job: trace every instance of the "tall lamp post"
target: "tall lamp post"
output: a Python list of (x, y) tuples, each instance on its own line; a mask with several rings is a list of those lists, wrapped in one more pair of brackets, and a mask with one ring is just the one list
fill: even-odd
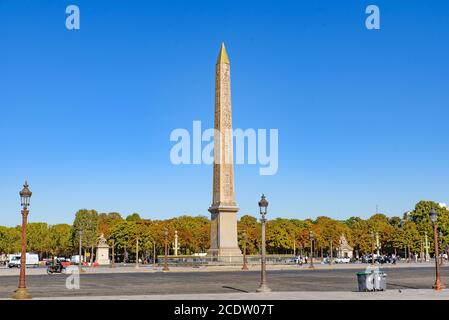
[(372, 265), (375, 265), (374, 251), (375, 247), (375, 233), (373, 232), (371, 233), (372, 241)]
[(379, 232), (376, 232), (376, 246), (377, 256), (380, 256), (380, 245), (379, 236)]
[(433, 287), (435, 291), (440, 291), (442, 288), (440, 278), (440, 265), (438, 259), (439, 254), (438, 245), (438, 229), (437, 220), (438, 216), (436, 210), (432, 208), (429, 213), (429, 215), (434, 227), (434, 236), (435, 254), (435, 258), (436, 278), (435, 283)]
[(87, 272), (82, 268), (83, 259), (82, 258), (82, 243), (83, 229), (81, 225), (79, 232), (79, 261), (78, 265), (79, 267), (79, 273)]
[(154, 241), (153, 242), (153, 269), (154, 269), (158, 268), (156, 266), (156, 245)]
[(248, 270), (247, 261), (247, 232), (245, 231), (244, 230), (242, 234), (244, 243), (243, 246), (243, 263), (242, 270), (244, 271)]
[(312, 230), (309, 231), (310, 247), (310, 263), (309, 267), (310, 269), (314, 269), (313, 258), (313, 238), (314, 240), (313, 235), (314, 237), (313, 232)]
[(115, 240), (113, 239), (111, 240), (112, 244), (112, 259), (111, 268), (114, 268), (115, 266)]
[(424, 249), (424, 245), (423, 241), (424, 242), (422, 238), (421, 239), (421, 244), (420, 259), (420, 263), (424, 262), (423, 261), (424, 255), (424, 251), (423, 247)]
[(139, 240), (137, 237), (136, 242), (136, 257), (135, 268), (138, 269), (139, 267)]
[(333, 264), (333, 240), (334, 239), (330, 238), (330, 258), (329, 263), (330, 265)]
[(271, 289), (267, 286), (266, 275), (266, 260), (265, 253), (266, 247), (265, 240), (266, 242), (265, 235), (265, 225), (267, 220), (266, 218), (268, 203), (263, 193), (261, 199), (258, 204), (260, 209), (262, 228), (262, 241), (261, 264), (261, 282), (259, 288), (255, 291), (263, 293), (267, 292), (271, 292)]
[(169, 271), (168, 264), (168, 229), (166, 228), (164, 229), (165, 245), (165, 251), (164, 262), (164, 266), (162, 270), (166, 272), (167, 271)]
[(27, 290), (26, 285), (26, 276), (25, 272), (26, 264), (26, 247), (27, 243), (26, 239), (26, 235), (27, 217), (29, 213), (28, 208), (32, 193), (29, 189), (26, 181), (21, 192), (20, 193), (22, 210), (21, 212), (22, 216), (22, 232), (21, 253), (20, 272), (18, 289), (17, 289), (12, 297), (14, 299), (31, 299), (31, 296)]
[(296, 239), (294, 234), (293, 237), (293, 254), (296, 258)]
[[(404, 260), (405, 258), (406, 262), (408, 262), (407, 245), (408, 244), (404, 244)], [(402, 219), (400, 222), (400, 226), (403, 231), (404, 228), (406, 223), (406, 219)]]

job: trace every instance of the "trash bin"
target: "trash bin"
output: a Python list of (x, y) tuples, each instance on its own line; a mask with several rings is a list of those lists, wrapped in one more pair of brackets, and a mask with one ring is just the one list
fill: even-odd
[(374, 276), (373, 272), (358, 272), (357, 275), (359, 292), (375, 291), (374, 290)]
[(374, 285), (374, 290), (379, 291), (385, 291), (387, 290), (386, 279), (387, 274), (381, 271), (376, 270), (378, 271), (373, 271)]

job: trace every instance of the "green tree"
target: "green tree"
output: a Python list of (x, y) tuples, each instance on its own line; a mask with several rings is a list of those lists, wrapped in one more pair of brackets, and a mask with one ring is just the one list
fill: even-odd
[(99, 236), (97, 232), (98, 228), (98, 215), (97, 211), (93, 210), (82, 209), (76, 213), (75, 218), (72, 229), (72, 240), (76, 248), (79, 244), (79, 231), (82, 230), (82, 247), (87, 249), (91, 248), (90, 257), (90, 261), (93, 262), (93, 254), (94, 248), (98, 241), (98, 236)]
[(103, 213), (99, 214), (98, 219), (98, 229), (97, 233), (99, 234), (103, 234), (107, 240), (110, 236), (110, 231), (113, 225), (117, 222), (121, 220), (123, 220), (120, 214), (115, 212), (110, 212), (112, 213)]
[(21, 241), (21, 234), (19, 229), (17, 228), (10, 228), (2, 226), (0, 226), (0, 254), (6, 254), (15, 253), (20, 251)]
[(293, 248), (294, 236), (294, 226), (289, 219), (276, 218), (278, 219), (268, 221), (266, 227), (266, 248), (268, 253), (277, 253), (283, 254), (287, 253), (292, 252)]
[(129, 221), (140, 221), (142, 220), (139, 214), (138, 213), (134, 213), (126, 217), (126, 220)]
[(244, 230), (247, 235), (247, 244), (246, 242), (247, 250), (247, 254), (255, 254), (260, 253), (261, 243), (261, 225), (255, 217), (248, 215), (243, 215), (238, 222), (238, 237), (239, 247), (243, 250), (244, 241), (242, 235)]
[(48, 254), (50, 250), (50, 235), (49, 228), (47, 223), (35, 222), (37, 223), (28, 223), (26, 228), (27, 234), (27, 252), (33, 252), (38, 253), (41, 259), (44, 255), (48, 257)]
[(49, 245), (50, 251), (52, 255), (62, 256), (69, 256), (73, 249), (71, 238), (71, 231), (72, 229), (70, 225), (66, 224), (57, 224), (50, 226), (49, 234)]
[(421, 237), (427, 232), (429, 239), (430, 244), (429, 245), (430, 252), (434, 252), (433, 229), (433, 224), (430, 219), (429, 212), (433, 208), (437, 211), (438, 217), (437, 223), (439, 228), (443, 235), (443, 243), (449, 243), (449, 210), (445, 207), (440, 206), (438, 203), (431, 201), (420, 201), (415, 205), (415, 209), (409, 213), (409, 219), (416, 224), (416, 226)]

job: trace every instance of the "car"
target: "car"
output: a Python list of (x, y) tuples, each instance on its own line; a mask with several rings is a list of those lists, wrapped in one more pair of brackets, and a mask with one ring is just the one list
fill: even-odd
[(302, 264), (303, 262), (301, 258), (299, 257), (293, 257), (291, 258), (286, 260), (286, 263), (298, 264)]
[(334, 259), (334, 262), (337, 263), (350, 263), (350, 260), (352, 260), (348, 257), (342, 257), (338, 258), (338, 257)]

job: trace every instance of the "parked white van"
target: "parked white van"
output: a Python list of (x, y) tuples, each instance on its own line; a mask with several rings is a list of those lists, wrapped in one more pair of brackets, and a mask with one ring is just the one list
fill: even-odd
[[(39, 265), (39, 259), (38, 254), (26, 253), (26, 267), (38, 267)], [(20, 268), (21, 260), (21, 254), (14, 254), (16, 255), (11, 255), (10, 258), (8, 265), (9, 268), (16, 267)]]
[[(79, 258), (80, 256), (78, 255), (73, 255), (70, 260), (71, 264), (79, 264), (80, 262), (80, 258)], [(83, 258), (85, 257), (81, 256), (81, 261), (83, 261)]]

